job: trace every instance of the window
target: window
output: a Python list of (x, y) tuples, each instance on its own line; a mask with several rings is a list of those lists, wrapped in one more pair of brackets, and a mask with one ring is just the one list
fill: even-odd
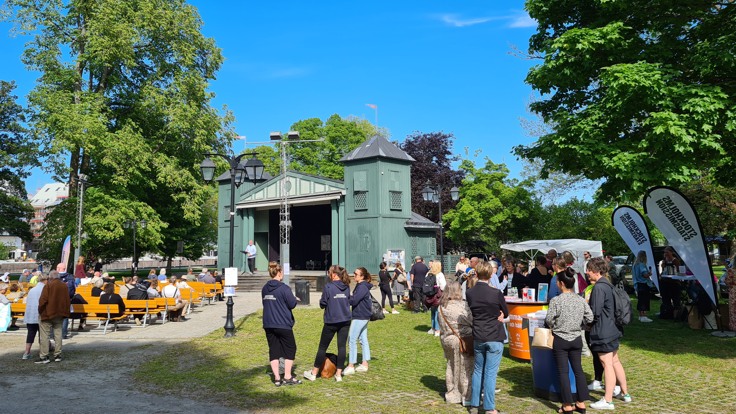
[(402, 192), (400, 191), (389, 191), (389, 201), (390, 209), (393, 210), (402, 210)]
[(231, 206), (227, 205), (223, 207), (224, 211), (224, 221), (229, 221), (230, 219), (230, 207)]
[(354, 194), (355, 211), (363, 210), (367, 210), (368, 206), (367, 205), (367, 191), (355, 191)]

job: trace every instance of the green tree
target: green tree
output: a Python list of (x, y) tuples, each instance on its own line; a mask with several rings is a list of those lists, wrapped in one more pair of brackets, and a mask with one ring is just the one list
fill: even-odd
[(29, 169), (38, 164), (38, 153), (36, 143), (29, 139), (23, 126), (25, 120), (25, 110), (16, 102), (18, 97), (12, 94), (16, 84), (12, 82), (0, 81), (0, 232), (19, 237), (23, 240), (30, 242), (32, 238), (29, 221), (33, 213), (33, 209), (28, 201), (23, 179), (29, 175)]
[(515, 152), (526, 159), (541, 158), (544, 162), (543, 174), (555, 170), (596, 180), (603, 179), (598, 197), (603, 200), (620, 197), (636, 199), (650, 186), (660, 184), (676, 185), (686, 183), (710, 170), (716, 179), (725, 183), (736, 183), (736, 174), (733, 168), (736, 143), (733, 134), (736, 127), (736, 82), (732, 79), (736, 68), (736, 16), (734, 3), (709, 1), (679, 2), (528, 0), (525, 5), (531, 17), (539, 22), (537, 31), (530, 39), (529, 53), (542, 61), (530, 70), (525, 80), (544, 97), (530, 107), (555, 129), (542, 136), (533, 145), (516, 147)]
[[(123, 238), (122, 222), (128, 219), (147, 219), (149, 227), (138, 233), (140, 246), (152, 251), (167, 252), (181, 239), (196, 238), (203, 218), (203, 207), (212, 191), (202, 182), (198, 168), (205, 152), (224, 152), (234, 135), (229, 126), (232, 117), (227, 111), (221, 113), (210, 106), (213, 94), (206, 89), (224, 60), (213, 40), (201, 34), (202, 23), (195, 9), (181, 0), (90, 1), (86, 0), (52, 1), (9, 0), (5, 3), (13, 13), (9, 16), (20, 33), (32, 36), (21, 59), (28, 67), (41, 73), (37, 86), (29, 95), (32, 131), (36, 137), (42, 137), (57, 176), (68, 177), (72, 196), (66, 203), (74, 203), (78, 174), (85, 173), (95, 190), (88, 193), (92, 201), (85, 203), (84, 230), (89, 236), (84, 243), (89, 245), (114, 246)], [(59, 221), (73, 221), (75, 215), (59, 217)], [(68, 155), (69, 163), (61, 162)]]
[(496, 164), (486, 158), (484, 166), (477, 168), (472, 160), (464, 160), (459, 167), (465, 175), (460, 190), (460, 198), (454, 208), (444, 214), (448, 238), (467, 251), (480, 251), (497, 250), (501, 244), (540, 236), (538, 223), (541, 212), (541, 203), (522, 185), (508, 180), (509, 171), (504, 164)]

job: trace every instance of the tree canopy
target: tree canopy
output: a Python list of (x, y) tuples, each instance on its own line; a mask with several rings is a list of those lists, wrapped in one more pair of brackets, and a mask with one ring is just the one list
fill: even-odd
[[(231, 115), (209, 106), (213, 95), (207, 87), (224, 60), (213, 39), (201, 35), (202, 22), (196, 10), (182, 0), (141, 0), (59, 1), (9, 0), (5, 3), (12, 12), (9, 17), (21, 34), (32, 36), (21, 59), (31, 69), (41, 72), (37, 85), (29, 95), (31, 132), (46, 146), (55, 174), (69, 180), (72, 197), (64, 203), (75, 203), (78, 174), (86, 174), (92, 186), (89, 192), (90, 201), (85, 203), (84, 231), (90, 235), (83, 250), (88, 251), (95, 246), (107, 246), (112, 248), (91, 252), (95, 257), (103, 253), (126, 255), (132, 247), (121, 250), (114, 247), (122, 241), (124, 220), (147, 219), (149, 228), (138, 233), (138, 244), (153, 251), (169, 253), (178, 240), (195, 238), (204, 217), (203, 207), (214, 194), (202, 181), (198, 168), (205, 152), (224, 152), (234, 135), (230, 129)], [(49, 223), (74, 220), (74, 215), (63, 217), (61, 207)], [(202, 253), (189, 249), (192, 258)]]
[(617, 198), (637, 199), (650, 186), (662, 184), (679, 185), (709, 173), (723, 183), (736, 183), (736, 173), (733, 168), (736, 155), (736, 78), (736, 5), (731, 1), (656, 2), (587, 0), (572, 2), (564, 0), (527, 0), (526, 7), (530, 16), (538, 21), (538, 29), (529, 42), (530, 54), (543, 60), (529, 71), (526, 81), (543, 96), (530, 107), (555, 129), (543, 135), (533, 145), (516, 147), (515, 152), (526, 159), (540, 158), (545, 162), (543, 173), (555, 170), (596, 180), (603, 179), (598, 197), (602, 199)]
[(38, 165), (38, 152), (35, 143), (29, 139), (23, 126), (25, 120), (25, 110), (16, 102), (18, 97), (12, 94), (16, 84), (0, 80), (0, 234), (5, 233), (30, 242), (32, 238), (29, 223), (33, 210), (28, 202), (23, 180), (27, 176), (31, 167)]

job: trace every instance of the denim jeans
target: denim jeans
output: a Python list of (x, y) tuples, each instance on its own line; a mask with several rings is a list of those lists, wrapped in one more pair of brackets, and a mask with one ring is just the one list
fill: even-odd
[(353, 319), (351, 322), (349, 332), (349, 364), (353, 364), (357, 363), (357, 341), (360, 340), (362, 348), (362, 357), (363, 361), (370, 361), (370, 348), (367, 335), (368, 320), (363, 320)]
[(431, 325), (432, 329), (436, 331), (440, 331), (439, 321), (438, 316), (438, 306), (434, 306), (430, 308), (431, 312)]
[(476, 340), (474, 343), (474, 368), (472, 378), (471, 407), (480, 407), (481, 383), (482, 385), (484, 394), (483, 407), (486, 411), (495, 410), (495, 397), (496, 379), (502, 356), (504, 347), (502, 342), (481, 342)]

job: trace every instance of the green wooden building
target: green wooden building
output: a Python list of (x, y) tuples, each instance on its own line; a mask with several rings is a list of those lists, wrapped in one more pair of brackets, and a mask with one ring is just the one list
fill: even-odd
[[(415, 255), (431, 256), (436, 254), (436, 238), (437, 224), (411, 211), (410, 170), (414, 159), (402, 150), (382, 137), (372, 137), (342, 158), (345, 170), (343, 181), (289, 171), (285, 174), (290, 186), (288, 196), (292, 221), (290, 252), (291, 273), (300, 270), (323, 270), (331, 264), (338, 264), (351, 270), (362, 265), (373, 273), (377, 272), (380, 261), (390, 253), (394, 260), (401, 257), (408, 264)], [(265, 270), (269, 260), (280, 261), (279, 211), (281, 200), (281, 182), (283, 176), (273, 177), (268, 176), (256, 183), (247, 182), (236, 189), (235, 240), (235, 264), (241, 271), (246, 269), (246, 256), (241, 252), (252, 239), (258, 250), (256, 269)], [(226, 173), (219, 177), (218, 258), (220, 266), (228, 262), (229, 246), (230, 176)]]

